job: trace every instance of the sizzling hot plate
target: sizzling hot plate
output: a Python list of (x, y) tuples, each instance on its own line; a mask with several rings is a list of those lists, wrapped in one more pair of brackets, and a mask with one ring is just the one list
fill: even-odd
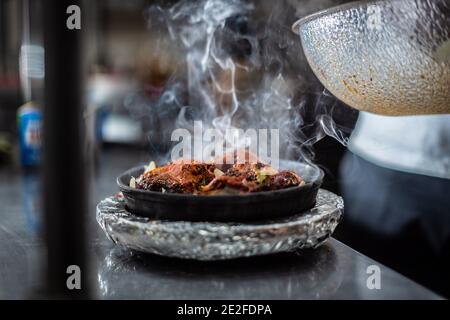
[(317, 193), (323, 179), (323, 171), (317, 167), (292, 161), (280, 161), (280, 168), (294, 171), (307, 183), (301, 186), (293, 187), (280, 190), (258, 192), (239, 195), (201, 195), (166, 193), (129, 188), (129, 182), (132, 176), (137, 177), (144, 172), (144, 166), (135, 167), (121, 174), (117, 179), (118, 185), (124, 196), (128, 210), (137, 215), (166, 220), (191, 221), (212, 221), (233, 222), (265, 220), (278, 218), (300, 213), (309, 209), (315, 205)]

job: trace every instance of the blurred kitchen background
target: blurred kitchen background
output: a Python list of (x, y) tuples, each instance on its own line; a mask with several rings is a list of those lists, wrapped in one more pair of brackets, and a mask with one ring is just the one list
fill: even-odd
[[(167, 87), (174, 91), (174, 83), (186, 77), (185, 54), (170, 36), (166, 26), (153, 23), (150, 8), (160, 6), (168, 8), (178, 1), (149, 1), (141, 0), (125, 1), (105, 0), (101, 1), (86, 1), (83, 13), (83, 28), (87, 30), (84, 51), (87, 72), (86, 85), (86, 108), (85, 117), (94, 150), (115, 145), (139, 147), (167, 151), (167, 137), (161, 137), (162, 128), (173, 125), (173, 118), (179, 110), (174, 110), (175, 114), (163, 117), (152, 113), (152, 105), (156, 110), (159, 99)], [(1, 31), (0, 76), (0, 124), (2, 156), (3, 162), (19, 156), (17, 140), (18, 108), (32, 100), (37, 107), (43, 98), (43, 60), (41, 8), (39, 1), (3, 0), (0, 5)], [(317, 100), (334, 99), (327, 96), (321, 98), (323, 89), (310, 70), (301, 51), (300, 43), (295, 35), (290, 33), (291, 22), (296, 18), (344, 1), (300, 1), (290, 0), (274, 10), (270, 1), (259, 1), (251, 18), (260, 23), (271, 18), (276, 33), (285, 35), (296, 46), (288, 51), (295, 52), (295, 57), (289, 57), (292, 71), (286, 74), (289, 87), (301, 89), (294, 96), (302, 98), (304, 104), (317, 105)], [(332, 148), (333, 152), (317, 152), (317, 162), (324, 162), (326, 168), (330, 168), (330, 174), (337, 171), (337, 160), (329, 155), (343, 152), (343, 147), (332, 139), (324, 138), (315, 148)], [(356, 119), (356, 112), (345, 107), (345, 117), (339, 118), (340, 107), (337, 101), (328, 101), (325, 105), (337, 106), (336, 122), (343, 121), (343, 127), (351, 129)], [(303, 130), (313, 138), (316, 134), (314, 107), (308, 115), (308, 108), (303, 108), (305, 122)], [(337, 191), (337, 184), (330, 178), (330, 187)], [(276, 62), (268, 67), (278, 68)], [(291, 84), (300, 80), (298, 85)], [(274, 18), (270, 15), (279, 15)], [(290, 15), (281, 19), (286, 14)]]
[[(87, 139), (86, 150), (93, 161), (93, 181), (101, 172), (101, 168), (111, 166), (112, 161), (122, 161), (123, 169), (171, 150), (166, 132), (173, 125), (183, 101), (176, 101), (177, 106), (162, 110), (161, 99), (167, 90), (179, 90), (177, 98), (184, 97), (189, 100), (186, 91), (186, 57), (179, 44), (171, 38), (169, 30), (153, 16), (149, 16), (149, 8), (157, 6), (170, 7), (178, 1), (120, 0), (86, 1), (82, 13), (82, 27), (85, 32), (84, 54), (86, 70), (85, 88), (86, 102), (84, 115)], [(314, 0), (248, 1), (255, 4), (255, 9), (250, 16), (233, 18), (226, 23), (231, 33), (249, 34), (269, 20), (273, 25), (272, 32), (287, 41), (279, 49), (285, 71), (283, 85), (293, 92), (293, 104), (303, 121), (298, 128), (303, 141), (318, 140), (312, 148), (309, 144), (306, 153), (327, 173), (323, 187), (342, 196), (342, 181), (346, 177), (340, 168), (342, 159), (348, 151), (343, 144), (352, 131), (358, 118), (358, 112), (342, 104), (324, 90), (309, 68), (303, 55), (299, 39), (291, 31), (292, 22), (310, 13), (348, 1)], [(23, 152), (28, 152), (21, 143), (37, 140), (39, 146), (39, 127), (34, 134), (22, 125), (32, 113), (38, 122), (43, 96), (43, 51), (41, 11), (40, 0), (0, 0), (0, 166), (0, 170), (18, 173), (28, 172), (31, 167), (39, 166), (39, 157), (24, 159)], [(405, 250), (405, 243), (397, 244), (395, 238), (383, 242), (352, 223), (351, 219), (344, 218), (335, 235), (337, 239), (409, 277), (444, 294), (448, 292), (448, 284), (431, 274), (431, 269), (444, 270), (448, 255), (440, 260), (428, 260), (431, 249), (427, 244), (416, 239), (417, 234), (413, 230), (410, 239), (412, 248)], [(331, 115), (339, 132), (332, 138), (321, 133), (316, 122), (319, 108), (321, 114)], [(246, 59), (247, 43), (229, 50), (234, 59)], [(279, 67), (276, 60), (273, 64), (268, 63), (259, 72), (271, 73)], [(32, 194), (40, 191), (36, 186), (23, 192)], [(250, 83), (258, 81), (260, 74), (245, 80)], [(100, 183), (111, 185), (115, 183), (115, 175), (108, 181)], [(402, 250), (411, 251), (404, 259), (400, 257)], [(94, 197), (94, 202), (107, 195), (101, 193)], [(31, 207), (37, 210), (38, 204), (32, 199)], [(9, 182), (1, 180), (2, 189)], [(351, 210), (351, 203), (347, 202), (345, 208)], [(1, 178), (10, 177), (5, 173)]]

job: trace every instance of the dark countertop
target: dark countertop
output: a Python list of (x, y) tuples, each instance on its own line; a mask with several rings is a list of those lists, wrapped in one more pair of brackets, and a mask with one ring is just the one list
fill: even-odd
[[(100, 160), (101, 167), (93, 177), (92, 204), (88, 222), (90, 237), (90, 255), (92, 259), (92, 279), (97, 297), (108, 299), (304, 299), (440, 299), (437, 295), (390, 269), (357, 252), (335, 239), (331, 239), (320, 248), (302, 252), (218, 262), (201, 262), (172, 259), (134, 252), (112, 245), (95, 222), (95, 203), (116, 192), (115, 177), (124, 170), (148, 159), (145, 153), (131, 150), (109, 149), (102, 153)], [(38, 235), (39, 225), (39, 216), (37, 212), (39, 183), (36, 174), (23, 174), (17, 169), (3, 166), (0, 170), (0, 269), (0, 299), (18, 299), (30, 297), (42, 283), (40, 275), (43, 247)], [(370, 264), (379, 266), (381, 273), (381, 289), (367, 289), (367, 268)]]

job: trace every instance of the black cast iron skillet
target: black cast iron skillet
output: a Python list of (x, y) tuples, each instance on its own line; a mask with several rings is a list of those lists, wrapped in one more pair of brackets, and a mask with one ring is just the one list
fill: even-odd
[(323, 171), (311, 165), (290, 161), (280, 161), (280, 168), (294, 171), (306, 182), (305, 185), (278, 190), (235, 195), (201, 195), (166, 193), (142, 190), (129, 187), (129, 182), (132, 176), (137, 178), (144, 170), (144, 166), (135, 167), (121, 174), (117, 179), (118, 186), (124, 196), (127, 207), (131, 212), (137, 215), (158, 219), (185, 221), (210, 221), (235, 222), (254, 221), (279, 218), (299, 213), (311, 208), (315, 205), (317, 193), (323, 179)]

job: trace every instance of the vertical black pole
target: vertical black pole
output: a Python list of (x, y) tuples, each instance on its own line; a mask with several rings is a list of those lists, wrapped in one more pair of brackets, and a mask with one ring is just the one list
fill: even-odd
[(5, 19), (6, 5), (4, 1), (0, 1), (0, 73), (7, 73), (6, 66), (6, 51), (7, 53), (6, 44), (6, 39), (8, 34), (6, 28), (6, 23)]
[[(89, 284), (87, 280), (88, 273), (85, 248), (86, 244), (85, 215), (87, 210), (86, 179), (84, 170), (82, 105), (83, 101), (82, 79), (81, 34), (83, 28), (70, 30), (65, 23), (71, 14), (66, 13), (68, 6), (76, 5), (82, 9), (80, 0), (43, 0), (44, 6), (45, 88), (44, 123), (44, 161), (43, 165), (44, 181), (44, 196), (45, 236), (48, 252), (46, 277), (47, 281), (47, 291), (50, 298), (88, 298)], [(81, 269), (81, 289), (73, 288), (76, 281), (77, 268)], [(69, 282), (69, 288), (67, 282), (70, 275), (75, 275)], [(75, 269), (67, 269), (75, 265)]]

